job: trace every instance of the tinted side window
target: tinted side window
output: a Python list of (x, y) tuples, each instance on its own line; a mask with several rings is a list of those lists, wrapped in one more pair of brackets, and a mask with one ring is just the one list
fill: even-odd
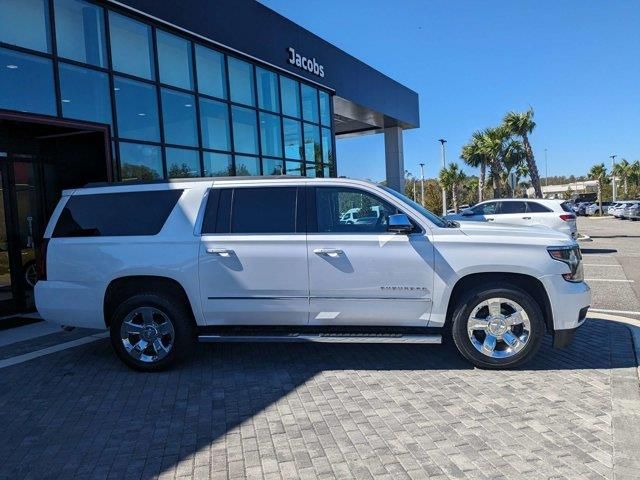
[(397, 213), (397, 209), (383, 200), (371, 194), (357, 189), (336, 187), (317, 187), (315, 196), (317, 223), (317, 231), (321, 233), (374, 233), (387, 232), (388, 216)]
[(526, 212), (526, 207), (525, 202), (517, 201), (510, 202), (501, 202), (499, 214), (518, 214)]
[(527, 202), (527, 212), (532, 213), (547, 213), (553, 211), (543, 205), (536, 202)]
[(254, 188), (217, 189), (211, 190), (207, 204), (203, 224), (202, 233), (229, 233), (233, 234), (254, 233), (296, 233), (296, 231), (304, 231), (304, 226), (298, 221), (298, 217), (302, 218), (302, 208), (298, 203), (297, 187), (258, 187)]
[(155, 235), (159, 233), (184, 190), (158, 190), (154, 191), (82, 195), (72, 196), (68, 201), (63, 210), (54, 229), (53, 237), (121, 236), (148, 235)]
[(498, 213), (497, 209), (498, 203), (496, 202), (489, 202), (484, 204), (478, 205), (472, 209), (475, 215), (492, 215)]

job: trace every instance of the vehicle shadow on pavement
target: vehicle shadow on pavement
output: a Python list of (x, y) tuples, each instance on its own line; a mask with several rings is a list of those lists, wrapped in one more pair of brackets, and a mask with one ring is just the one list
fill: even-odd
[[(603, 248), (582, 248), (581, 246), (581, 250), (582, 254), (601, 254), (616, 253), (619, 251), (615, 249)], [(595, 237), (590, 237), (593, 238)]]
[[(168, 372), (147, 374), (130, 371), (116, 359), (107, 340), (94, 343), (0, 370), (0, 424), (4, 430), (0, 444), (0, 478), (66, 478), (70, 477), (151, 478), (170, 471), (178, 477), (185, 462), (196, 466), (200, 455), (220, 468), (245, 455), (239, 435), (229, 437), (229, 432), (243, 431), (243, 442), (270, 443), (272, 435), (285, 434), (284, 423), (302, 431), (315, 428), (309, 414), (329, 423), (342, 421), (333, 412), (332, 401), (344, 402), (366, 384), (365, 397), (390, 389), (408, 389), (430, 398), (443, 396), (438, 387), (442, 381), (464, 382), (520, 380), (522, 372), (485, 371), (474, 369), (460, 357), (453, 345), (313, 344), (199, 344), (192, 358)], [(535, 360), (519, 370), (561, 370), (608, 369), (633, 366), (635, 361), (627, 345), (631, 340), (628, 328), (605, 320), (589, 320), (578, 332), (572, 346), (563, 350), (553, 350), (548, 336)], [(316, 385), (317, 375), (323, 379)]]

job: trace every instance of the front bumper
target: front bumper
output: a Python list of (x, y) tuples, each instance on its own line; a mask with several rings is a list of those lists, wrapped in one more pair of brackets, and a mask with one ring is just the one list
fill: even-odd
[(587, 306), (580, 310), (579, 315), (579, 319), (580, 323), (576, 328), (568, 329), (556, 330), (553, 335), (553, 348), (564, 348), (570, 345), (572, 342), (576, 332), (583, 324), (587, 314), (589, 307)]
[(591, 304), (591, 291), (589, 286), (585, 282), (575, 283), (569, 282), (563, 279), (561, 275), (557, 274), (552, 274), (538, 278), (543, 284), (549, 298), (553, 320), (553, 328), (554, 332), (565, 330), (575, 329), (584, 322), (586, 315), (586, 310)]

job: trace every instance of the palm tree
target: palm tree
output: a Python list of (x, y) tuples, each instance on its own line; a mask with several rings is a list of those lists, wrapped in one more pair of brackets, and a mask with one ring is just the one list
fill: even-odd
[(513, 197), (515, 192), (513, 192), (507, 180), (512, 170), (516, 169), (516, 176), (519, 167), (524, 164), (526, 160), (525, 155), (525, 151), (523, 143), (519, 140), (511, 139), (505, 145), (502, 157), (502, 163), (504, 167), (504, 173), (505, 183), (507, 186), (509, 196)]
[(483, 201), (483, 196), (485, 185), (486, 170), (488, 159), (482, 149), (483, 135), (483, 131), (474, 131), (469, 142), (462, 147), (460, 158), (468, 165), (475, 168), (479, 168), (478, 187), (478, 202)]
[(628, 192), (628, 179), (631, 172), (631, 165), (626, 159), (622, 159), (619, 163), (616, 164), (612, 170), (612, 176), (617, 178), (617, 180), (622, 180), (624, 187), (624, 192), (625, 198), (627, 198)]
[(480, 147), (480, 151), (487, 157), (490, 168), (490, 172), (492, 180), (493, 192), (494, 198), (501, 198), (501, 186), (500, 177), (503, 167), (502, 161), (505, 150), (505, 143), (510, 134), (504, 127), (500, 126), (486, 129), (482, 132)]
[(602, 187), (604, 182), (606, 182), (606, 178), (607, 172), (604, 163), (603, 163), (592, 166), (588, 174), (589, 178), (597, 180), (597, 194), (599, 205), (599, 210), (601, 216), (602, 214)]
[(441, 169), (439, 176), (439, 182), (444, 190), (451, 190), (452, 196), (453, 208), (457, 214), (458, 208), (458, 186), (465, 180), (466, 176), (456, 163), (451, 163), (445, 168)]
[(531, 145), (528, 137), (532, 132), (536, 125), (533, 119), (534, 113), (531, 107), (527, 112), (508, 112), (503, 119), (503, 124), (511, 134), (521, 137), (524, 146), (529, 173), (534, 190), (537, 198), (542, 198), (542, 193), (538, 171)]
[(636, 161), (631, 164), (630, 163), (629, 172), (629, 179), (633, 181), (636, 187), (636, 188), (640, 186), (640, 160), (636, 160)]

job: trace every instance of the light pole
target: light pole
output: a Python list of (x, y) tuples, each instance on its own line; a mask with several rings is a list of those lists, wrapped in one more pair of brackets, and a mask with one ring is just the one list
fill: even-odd
[(612, 170), (611, 174), (612, 182), (612, 201), (615, 202), (616, 200), (617, 192), (615, 176), (614, 171), (615, 173), (615, 158), (618, 156), (614, 154), (613, 153), (610, 157), (612, 161)]
[(420, 163), (421, 173), (421, 203), (424, 207), (424, 166), (425, 164), (424, 163)]
[(544, 149), (545, 157), (545, 184), (548, 188), (548, 161), (547, 148)]
[[(442, 138), (438, 140), (441, 144), (442, 158), (442, 166), (444, 170), (446, 167), (446, 162), (445, 143), (448, 141)], [(447, 213), (446, 190), (443, 186), (442, 191), (442, 208), (443, 208), (442, 212), (443, 218)]]

